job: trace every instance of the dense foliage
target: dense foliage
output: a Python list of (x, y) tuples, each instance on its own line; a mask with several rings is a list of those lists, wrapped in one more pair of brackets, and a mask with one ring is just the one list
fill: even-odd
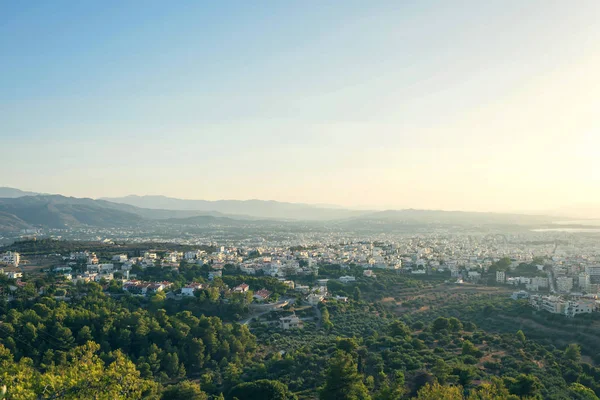
[[(600, 352), (596, 313), (571, 319), (533, 311), (523, 303), (509, 300), (505, 293), (467, 286), (459, 288), (446, 283), (443, 275), (417, 278), (390, 271), (378, 271), (377, 278), (363, 277), (359, 268), (325, 265), (318, 276), (329, 278), (329, 292), (349, 299), (330, 300), (317, 306), (307, 305), (302, 296), (274, 278), (242, 276), (233, 268), (188, 299), (159, 292), (149, 297), (127, 295), (116, 281), (71, 285), (51, 274), (26, 277), (11, 297), (0, 302), (0, 386), (6, 385), (6, 397), (16, 399), (85, 398), (225, 399), (229, 400), (360, 399), (386, 400), (409, 399), (597, 399), (600, 392), (600, 369), (593, 365)], [(146, 279), (172, 277), (175, 292), (186, 281), (206, 282), (207, 266), (182, 264), (179, 272), (152, 266), (139, 272)], [(280, 297), (293, 298), (296, 302), (271, 313), (251, 309), (252, 291), (265, 288)], [(304, 321), (304, 329), (281, 330), (278, 317), (294, 313)], [(357, 276), (357, 283), (343, 284), (334, 278), (343, 274)], [(236, 293), (227, 289), (244, 282), (253, 289), (246, 293)], [(16, 282), (0, 277), (0, 286), (6, 294)], [(315, 276), (297, 277), (297, 282), (315, 282)]]

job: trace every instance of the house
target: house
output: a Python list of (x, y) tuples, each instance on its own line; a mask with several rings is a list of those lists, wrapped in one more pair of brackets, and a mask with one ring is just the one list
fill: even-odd
[(18, 266), (20, 262), (20, 254), (16, 252), (14, 252), (8, 251), (0, 256), (0, 262), (8, 264), (13, 266), (18, 267)]
[(222, 271), (220, 270), (218, 271), (213, 271), (209, 272), (208, 277), (208, 279), (212, 281), (215, 278), (221, 278), (222, 276)]
[(100, 282), (103, 278), (104, 279), (107, 281), (113, 280), (114, 278), (114, 274), (112, 273), (100, 273), (102, 274), (98, 274), (94, 277), (94, 281), (96, 282)]
[(525, 291), (517, 291), (512, 294), (511, 297), (514, 300), (525, 299), (529, 298), (529, 293)]
[(295, 286), (295, 290), (304, 293), (308, 293), (308, 292), (310, 289), (311, 288), (307, 285), (296, 284)]
[(132, 280), (130, 281), (126, 281), (123, 286), (123, 289), (133, 294), (150, 295), (162, 291), (167, 288), (171, 286), (171, 282), (156, 282), (152, 283), (148, 282), (143, 282), (136, 280)]
[(243, 283), (237, 286), (233, 289), (234, 292), (245, 293), (249, 290), (249, 285)]
[(120, 254), (112, 257), (112, 260), (113, 262), (122, 263), (126, 262), (128, 260), (128, 256), (125, 254)]
[(272, 293), (265, 289), (262, 289), (256, 292), (255, 291), (253, 298), (258, 301), (266, 301)]
[(16, 279), (24, 277), (22, 272), (14, 271), (9, 271), (5, 273), (9, 279)]
[(427, 273), (426, 269), (412, 269), (411, 272), (411, 274), (425, 274)]
[(303, 321), (299, 319), (296, 315), (291, 315), (293, 316), (289, 316), (280, 318), (280, 328), (284, 330), (295, 329), (302, 329), (303, 327)]
[(99, 272), (104, 272), (102, 273), (109, 272), (115, 271), (114, 270), (114, 264), (98, 264), (98, 268)]
[(191, 284), (184, 286), (181, 290), (182, 297), (183, 296), (193, 297), (195, 291), (203, 289), (204, 285), (195, 283), (196, 284)]
[(309, 304), (314, 306), (317, 305), (322, 301), (323, 301), (325, 296), (322, 294), (316, 293), (312, 293), (308, 295), (307, 300), (307, 301)]
[(155, 293), (163, 291), (166, 287), (166, 285), (162, 283), (150, 283), (146, 288), (146, 294), (155, 294)]
[(285, 280), (284, 279), (283, 284), (287, 286), (288, 288), (293, 289), (295, 288), (295, 283), (293, 281), (289, 280)]
[(355, 282), (356, 280), (357, 279), (353, 276), (343, 276), (339, 278), (339, 281), (343, 283)]
[(376, 277), (375, 273), (374, 275), (373, 272), (373, 271), (369, 269), (363, 271), (363, 276), (368, 277)]
[(87, 259), (87, 263), (90, 264), (94, 264), (94, 265), (99, 263), (99, 259), (97, 257), (95, 253), (90, 253)]

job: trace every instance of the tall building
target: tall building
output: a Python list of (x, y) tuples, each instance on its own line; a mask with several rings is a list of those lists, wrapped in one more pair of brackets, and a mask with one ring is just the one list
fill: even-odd
[(506, 277), (506, 275), (504, 271), (497, 271), (496, 274), (496, 281), (500, 283), (505, 283)]
[(591, 283), (590, 275), (584, 272), (583, 272), (578, 275), (578, 286), (583, 290), (587, 290), (589, 287)]
[(556, 279), (557, 286), (557, 290), (560, 292), (570, 292), (573, 288), (573, 278), (571, 277), (561, 276)]
[(585, 272), (589, 275), (590, 279), (590, 282), (594, 284), (600, 283), (600, 265), (597, 265), (593, 266), (586, 266), (585, 268)]

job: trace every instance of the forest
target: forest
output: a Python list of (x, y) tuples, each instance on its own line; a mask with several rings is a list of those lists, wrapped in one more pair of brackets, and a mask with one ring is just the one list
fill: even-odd
[[(344, 285), (332, 279), (327, 284), (330, 293), (348, 296), (348, 301), (329, 299), (315, 308), (304, 303), (301, 295), (291, 291), (276, 278), (242, 276), (230, 267), (222, 279), (216, 279), (192, 298), (177, 299), (160, 292), (148, 297), (125, 294), (117, 281), (72, 285), (49, 273), (24, 278), (18, 291), (0, 301), (0, 387), (9, 399), (115, 399), (322, 399), (376, 399), (597, 399), (600, 392), (600, 369), (595, 364), (599, 351), (593, 325), (596, 314), (556, 322), (550, 315), (534, 314), (527, 306), (506, 297), (466, 292), (449, 296), (451, 289), (441, 277), (419, 279), (394, 273), (380, 273), (377, 279), (357, 277), (357, 283)], [(295, 304), (254, 321), (242, 321), (250, 312), (251, 293), (235, 293), (227, 289), (246, 281), (253, 290), (264, 287), (278, 295), (297, 299)], [(566, 325), (573, 332), (554, 339), (525, 324), (521, 327), (510, 322), (510, 317), (528, 317), (548, 327)], [(295, 314), (302, 317), (319, 314), (320, 318), (306, 318), (304, 329), (281, 330), (276, 322), (279, 316)], [(180, 269), (175, 292), (187, 280), (205, 281), (206, 267), (193, 266)], [(143, 270), (144, 277), (162, 279), (174, 271), (156, 267)], [(340, 266), (324, 265), (319, 276), (334, 276), (341, 271)], [(3, 293), (9, 292), (16, 282), (3, 277), (0, 282)], [(316, 278), (307, 276), (296, 280), (310, 282)], [(343, 273), (359, 274), (351, 268)], [(429, 297), (414, 297), (425, 292)]]

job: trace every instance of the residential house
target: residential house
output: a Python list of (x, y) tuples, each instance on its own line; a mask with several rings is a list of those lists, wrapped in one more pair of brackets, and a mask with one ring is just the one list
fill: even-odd
[(289, 316), (280, 318), (280, 328), (284, 330), (295, 329), (302, 329), (304, 325), (302, 320), (301, 320), (295, 315), (291, 315), (293, 316)]

